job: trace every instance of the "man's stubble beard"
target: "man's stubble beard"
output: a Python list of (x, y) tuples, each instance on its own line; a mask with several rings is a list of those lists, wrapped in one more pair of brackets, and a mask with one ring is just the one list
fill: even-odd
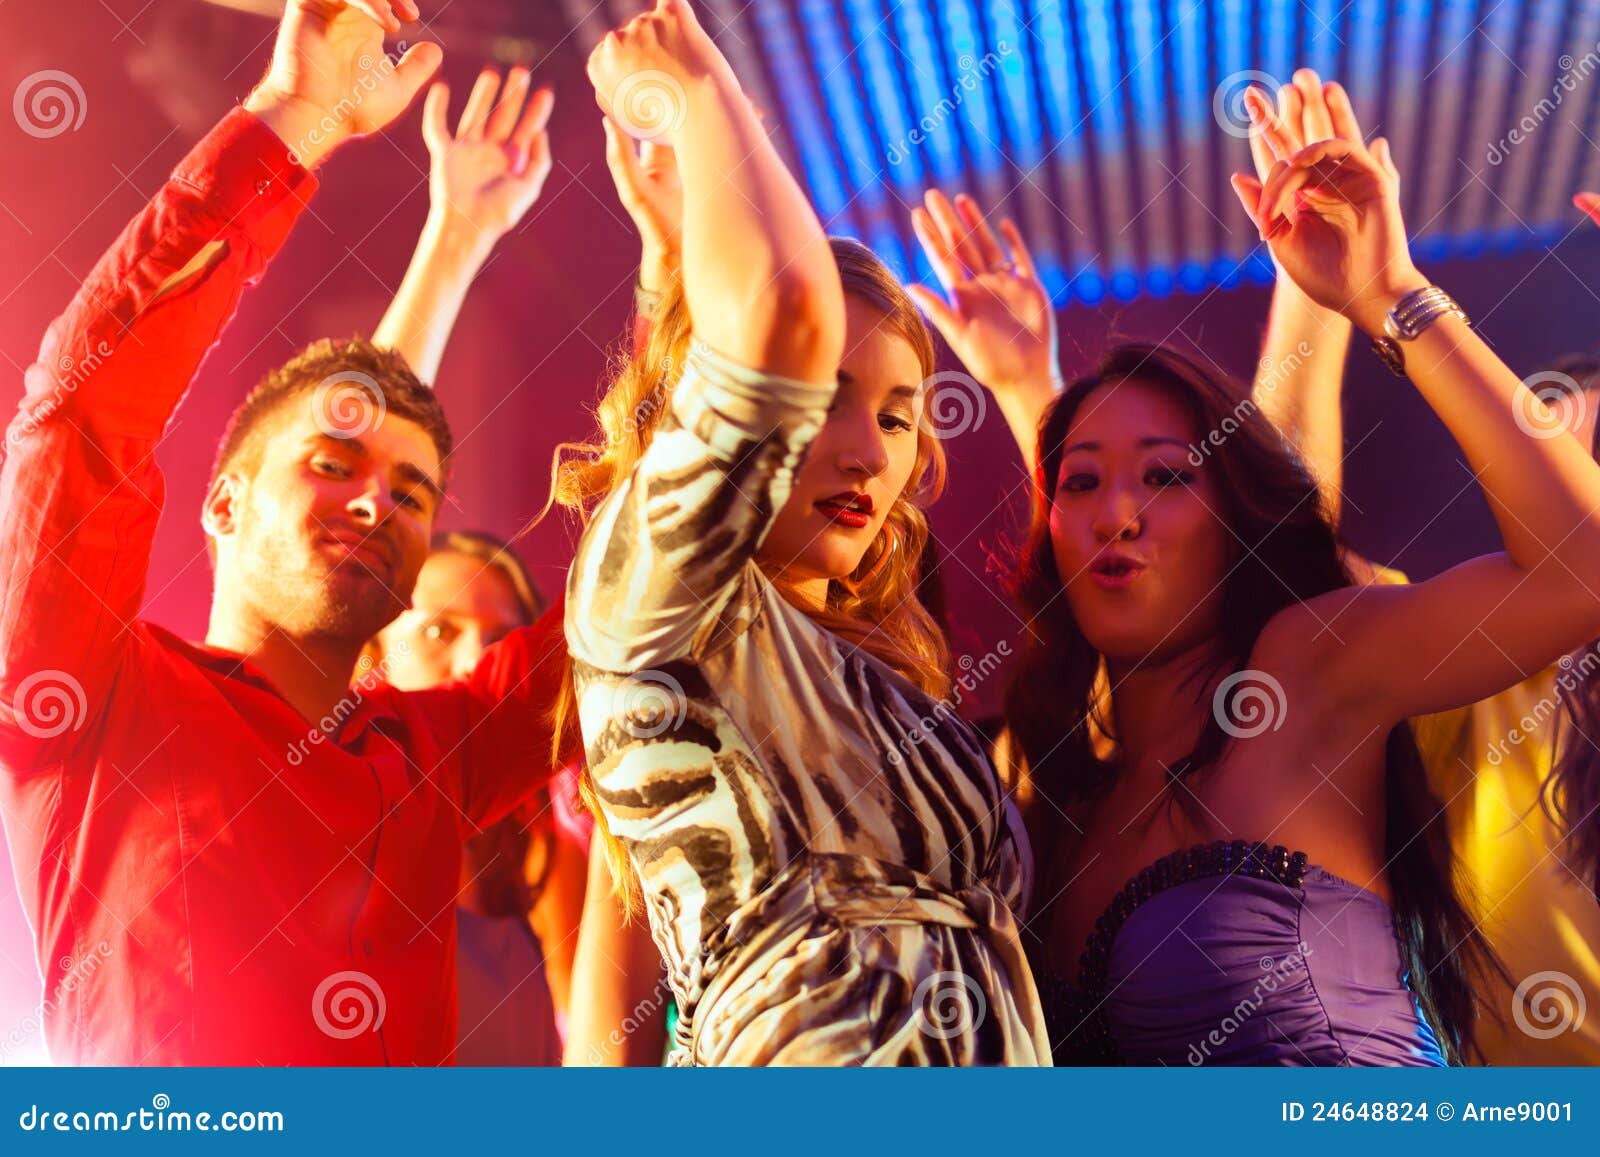
[(318, 637), (360, 648), (409, 606), (409, 591), (404, 598), (389, 588), (382, 578), (370, 572), (359, 557), (334, 563), (306, 541), (267, 538), (260, 541), (256, 552), (242, 567), (250, 598), (261, 616), (294, 637)]

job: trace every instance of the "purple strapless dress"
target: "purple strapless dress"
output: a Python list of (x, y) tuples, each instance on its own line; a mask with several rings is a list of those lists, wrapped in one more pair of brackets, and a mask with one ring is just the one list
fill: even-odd
[(1392, 911), (1380, 896), (1308, 863), (1305, 853), (1238, 841), (1196, 846), (1164, 857), (1133, 878), (1101, 915), (1086, 947), (1076, 985), (1041, 969), (1040, 986), (1057, 1064), (1442, 1066), (1447, 1062), (1405, 979)]

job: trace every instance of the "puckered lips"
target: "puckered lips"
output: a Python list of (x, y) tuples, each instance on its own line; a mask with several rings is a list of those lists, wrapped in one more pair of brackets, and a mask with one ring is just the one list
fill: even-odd
[(1107, 591), (1120, 591), (1128, 589), (1147, 568), (1146, 562), (1134, 554), (1118, 550), (1108, 550), (1102, 552), (1091, 564), (1089, 570), (1091, 580), (1100, 588)]

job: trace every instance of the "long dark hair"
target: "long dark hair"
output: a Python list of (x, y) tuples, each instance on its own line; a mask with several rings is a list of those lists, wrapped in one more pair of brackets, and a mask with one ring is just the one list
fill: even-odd
[[(1565, 658), (1555, 680), (1564, 710), (1557, 723), (1554, 764), (1540, 794), (1544, 812), (1561, 833), (1559, 858), (1587, 885), (1600, 902), (1600, 748), (1600, 688), (1590, 679), (1594, 656), (1600, 655), (1600, 639), (1593, 639), (1569, 661)], [(1600, 358), (1590, 354), (1573, 354), (1558, 360), (1551, 367), (1550, 384), (1559, 387), (1564, 380), (1576, 386), (1578, 404), (1594, 404), (1600, 397)], [(1590, 453), (1600, 461), (1600, 423), (1595, 424)]]
[[(1295, 603), (1353, 584), (1329, 512), (1309, 471), (1244, 391), (1234, 389), (1219, 375), (1166, 347), (1128, 343), (1111, 348), (1091, 373), (1071, 383), (1042, 419), (1031, 525), (1013, 573), (1012, 589), (1031, 627), (1005, 698), (1007, 722), (1022, 768), (1018, 791), (1037, 848), (1060, 847), (1064, 837), (1062, 816), (1069, 805), (1098, 798), (1118, 779), (1118, 764), (1097, 754), (1091, 729), (1113, 733), (1096, 696), (1102, 657), (1087, 640), (1062, 593), (1050, 536), (1050, 514), (1068, 429), (1091, 391), (1129, 379), (1160, 386), (1188, 406), (1196, 429), (1220, 434), (1191, 448), (1190, 460), (1216, 469), (1223, 517), (1238, 544), (1221, 594), (1215, 662), (1195, 675), (1197, 694), (1214, 679), (1246, 667), (1259, 634), (1275, 614)], [(1476, 1013), (1473, 983), (1489, 972), (1504, 972), (1456, 894), (1454, 862), (1441, 805), (1432, 797), (1410, 727), (1393, 728), (1386, 747), (1386, 842), (1397, 932), (1410, 984), (1448, 1059), (1457, 1064), (1473, 1047)], [(1210, 712), (1196, 747), (1168, 773), (1172, 783), (1214, 767), (1230, 738)], [(1062, 884), (1039, 872), (1039, 896), (1054, 896)], [(1168, 798), (1186, 808), (1189, 792), (1173, 792)]]

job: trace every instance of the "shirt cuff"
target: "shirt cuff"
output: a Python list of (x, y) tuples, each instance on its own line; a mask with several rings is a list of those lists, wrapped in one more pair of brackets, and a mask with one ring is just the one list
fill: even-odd
[(225, 229), (248, 230), (269, 257), (287, 240), (292, 225), (318, 187), (318, 178), (294, 160), (289, 146), (259, 118), (241, 107), (235, 107), (208, 133), (174, 169), (173, 179), (193, 188), (202, 197), (206, 214)]
[(685, 360), (682, 378), (672, 392), (672, 410), (681, 426), (692, 433), (717, 459), (734, 462), (747, 453), (752, 442), (761, 442), (777, 434), (792, 451), (804, 447), (820, 430), (836, 390), (836, 383), (813, 383), (758, 371), (722, 354), (696, 338)]

